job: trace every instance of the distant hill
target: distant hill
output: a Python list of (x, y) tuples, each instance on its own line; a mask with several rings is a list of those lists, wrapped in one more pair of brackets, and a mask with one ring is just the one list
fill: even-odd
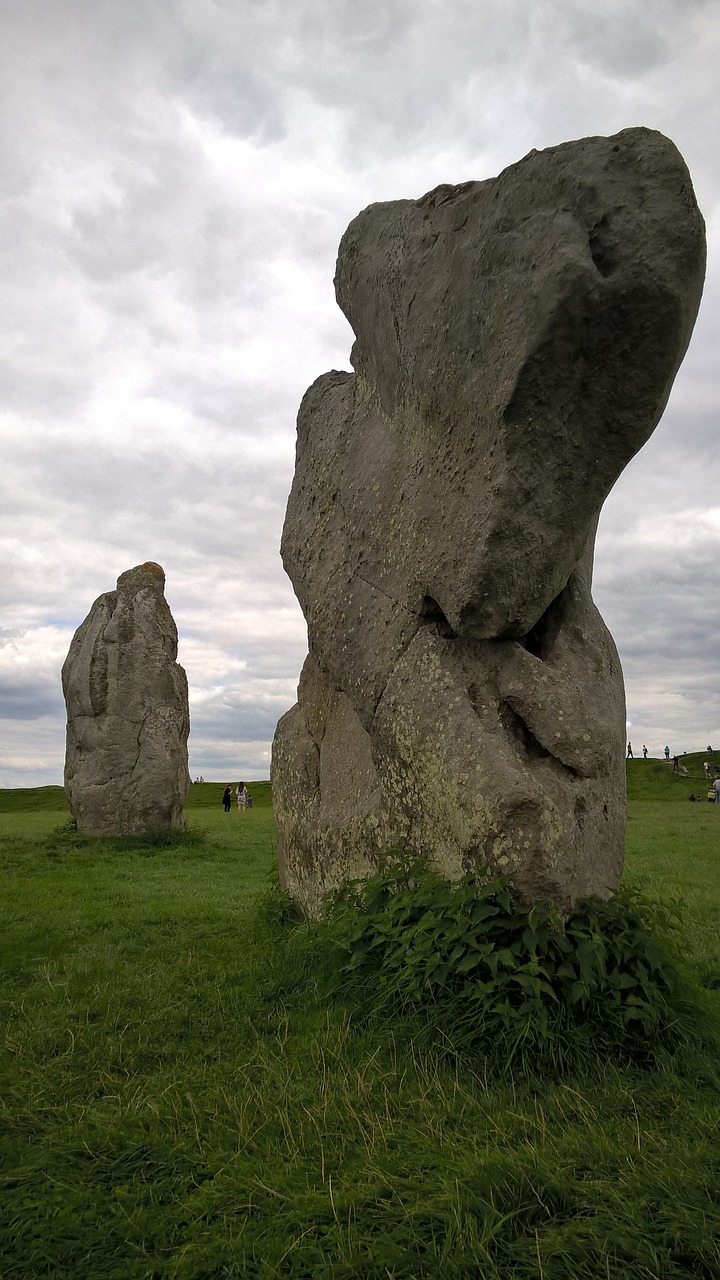
[[(0, 812), (25, 812), (57, 811), (65, 813), (69, 811), (64, 789), (60, 785), (32, 788), (0, 789)], [(190, 786), (185, 809), (191, 811), (220, 806), (225, 783), (209, 782)], [(271, 806), (271, 794), (269, 781), (255, 782), (250, 781), (246, 784), (256, 806), (260, 808)]]
[[(222, 804), (222, 798), (226, 783), (206, 782), (201, 784), (194, 784), (190, 787), (185, 808), (189, 813), (199, 809), (213, 808)], [(261, 808), (271, 806), (271, 790), (269, 781), (255, 782), (246, 780), (246, 786), (252, 797), (254, 806)], [(236, 804), (236, 798), (233, 794), (233, 803)], [(237, 786), (237, 778), (232, 785)]]
[[(672, 756), (669, 764), (664, 759), (642, 758), (627, 761), (627, 792), (629, 800), (651, 800), (658, 801), (687, 800), (692, 792), (705, 800), (708, 789), (702, 763), (708, 759), (706, 752), (696, 752), (678, 756), (680, 772), (676, 774), (672, 767)], [(714, 764), (720, 765), (720, 752), (716, 752), (710, 761), (712, 775)]]
[(69, 810), (63, 786), (46, 786), (34, 788), (0, 789), (0, 812), (17, 812), (60, 811), (69, 814)]
[[(694, 752), (679, 757), (680, 769), (687, 772), (675, 774), (670, 764), (661, 759), (635, 759), (627, 761), (627, 793), (630, 800), (662, 801), (687, 800), (692, 792), (705, 798), (708, 790), (702, 764), (708, 758), (705, 752)], [(64, 789), (58, 785), (35, 788), (0, 789), (0, 812), (68, 811)], [(186, 806), (188, 813), (221, 805), (225, 782), (207, 782), (192, 785), (189, 790)], [(270, 781), (248, 781), (247, 785), (256, 806), (261, 808), (270, 807), (272, 803)], [(716, 752), (710, 763), (720, 765), (720, 752)]]

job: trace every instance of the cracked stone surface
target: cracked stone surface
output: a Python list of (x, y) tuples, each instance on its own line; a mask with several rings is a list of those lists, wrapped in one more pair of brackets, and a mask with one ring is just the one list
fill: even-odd
[(348, 877), (370, 872), (385, 849), (413, 848), (451, 878), (476, 865), (508, 872), (522, 897), (552, 899), (564, 910), (588, 895), (608, 896), (622, 871), (625, 819), (623, 678), (614, 644), (591, 599), (592, 556), (599, 509), (617, 477), (657, 425), (691, 334), (704, 279), (705, 231), (684, 161), (670, 140), (648, 129), (630, 129), (610, 138), (588, 138), (529, 155), (493, 180), (440, 187), (421, 198), (370, 206), (351, 223), (339, 247), (336, 295), (355, 332), (351, 373), (334, 371), (319, 378), (306, 393), (299, 412), (296, 468), (282, 540), (283, 559), (308, 623), (309, 651), (294, 707), (277, 725), (272, 772), (282, 882), (314, 914), (326, 892)]
[(74, 636), (61, 674), (67, 710), (65, 790), (80, 832), (92, 835), (137, 834), (184, 827), (183, 809), (189, 784), (187, 742), (189, 731), (188, 691), (185, 672), (177, 662), (178, 632), (164, 595), (165, 573), (159, 565), (149, 561), (120, 575), (116, 590), (100, 595)]

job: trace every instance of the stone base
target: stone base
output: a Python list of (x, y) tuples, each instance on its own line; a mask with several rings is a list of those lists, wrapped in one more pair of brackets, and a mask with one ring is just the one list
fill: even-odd
[(618, 886), (623, 866), (625, 825), (624, 702), (621, 669), (611, 637), (576, 575), (554, 606), (558, 630), (532, 653), (517, 641), (467, 641), (442, 637), (433, 621), (421, 630), (395, 667), (366, 730), (345, 694), (335, 692), (309, 656), (300, 681), (298, 703), (278, 724), (273, 751), (273, 793), (282, 884), (310, 915), (318, 915), (324, 895), (345, 880), (369, 875), (388, 849), (411, 849), (452, 880), (476, 867), (510, 875), (516, 892), (525, 900), (552, 900), (565, 912), (586, 896), (606, 897)]

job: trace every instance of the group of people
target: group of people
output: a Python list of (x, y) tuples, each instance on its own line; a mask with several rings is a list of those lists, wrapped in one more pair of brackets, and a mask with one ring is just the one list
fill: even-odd
[(247, 808), (251, 808), (253, 803), (252, 798), (245, 785), (241, 780), (234, 789), (232, 784), (227, 784), (223, 794), (223, 806), (226, 813), (230, 812), (232, 803), (233, 794), (236, 795), (238, 812), (244, 813)]
[[(632, 744), (629, 740), (627, 746), (627, 758), (630, 759), (634, 758)], [(643, 758), (647, 759), (648, 755), (648, 751), (647, 746), (643, 744), (642, 750)]]
[[(712, 784), (708, 793), (708, 800), (712, 801), (714, 791), (714, 801), (720, 808), (720, 776), (717, 776)], [(691, 793), (688, 799), (692, 802), (702, 802), (702, 796)]]

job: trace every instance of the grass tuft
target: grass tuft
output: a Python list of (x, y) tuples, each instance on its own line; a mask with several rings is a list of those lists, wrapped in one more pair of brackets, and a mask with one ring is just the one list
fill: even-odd
[(720, 1045), (720, 1025), (711, 1001), (682, 958), (683, 936), (676, 911), (644, 900), (637, 890), (627, 889), (608, 902), (589, 901), (571, 918), (563, 921), (551, 906), (514, 903), (507, 878), (479, 874), (450, 885), (422, 862), (406, 856), (388, 863), (375, 877), (350, 884), (329, 901), (325, 919), (317, 924), (296, 921), (295, 908), (279, 893), (264, 900), (267, 917), (290, 926), (284, 949), (290, 958), (288, 975), (278, 977), (287, 997), (311, 968), (327, 999), (343, 1001), (355, 1017), (374, 1025), (404, 1022), (407, 1031), (456, 1056), (483, 1055), (487, 1070), (505, 1072), (512, 1063), (514, 1073), (561, 1072), (617, 1055), (643, 1065), (681, 1045)]

